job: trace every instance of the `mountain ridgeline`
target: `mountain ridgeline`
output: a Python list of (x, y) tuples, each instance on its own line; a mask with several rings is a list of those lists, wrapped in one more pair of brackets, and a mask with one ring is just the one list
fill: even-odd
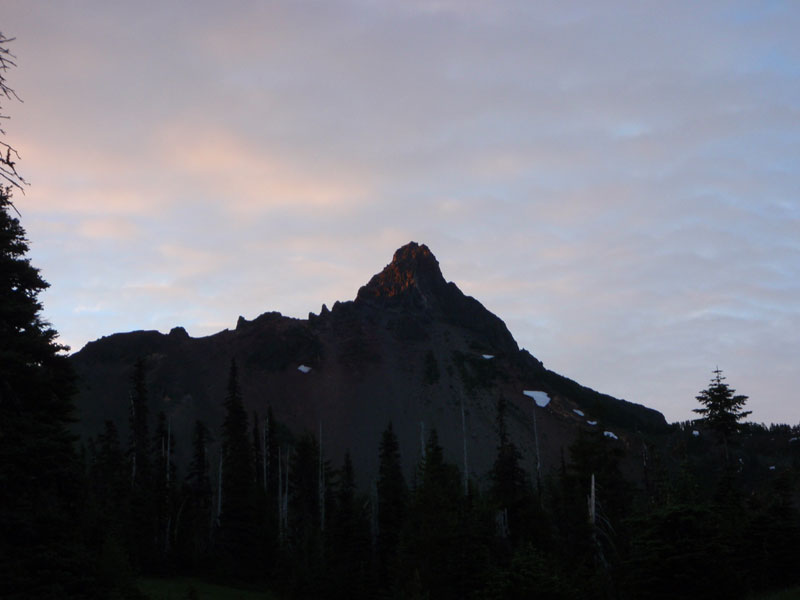
[[(374, 479), (381, 433), (390, 421), (398, 437), (404, 468), (409, 472), (420, 456), (425, 432), (436, 428), (446, 456), (481, 483), (492, 465), (497, 447), (496, 408), (501, 396), (507, 403), (509, 432), (530, 469), (538, 460), (546, 471), (558, 466), (565, 450), (583, 428), (613, 431), (624, 447), (636, 432), (662, 433), (668, 427), (662, 415), (651, 409), (598, 393), (550, 370), (516, 343), (503, 321), (444, 279), (437, 260), (426, 246), (412, 242), (397, 250), (390, 264), (359, 289), (354, 301), (338, 302), (303, 321), (269, 311), (250, 321), (240, 317), (235, 329), (193, 339), (180, 326), (165, 334), (154, 331), (121, 332), (90, 343), (70, 358), (81, 382), (77, 400), (82, 435), (96, 435), (107, 419), (115, 422), (125, 436), (128, 419), (130, 382), (136, 361), (143, 360), (151, 414), (164, 412), (177, 439), (186, 441), (186, 449), (176, 448), (178, 464), (187, 464), (192, 427), (198, 418), (216, 432), (222, 420), (227, 374), (233, 358), (239, 366), (243, 402), (249, 415), (267, 415), (268, 408), (292, 432), (312, 431), (321, 438), (323, 453), (337, 465), (349, 449), (360, 486)], [(534, 428), (531, 399), (523, 395), (523, 390), (543, 390), (553, 399), (546, 408), (537, 408), (537, 432)]]

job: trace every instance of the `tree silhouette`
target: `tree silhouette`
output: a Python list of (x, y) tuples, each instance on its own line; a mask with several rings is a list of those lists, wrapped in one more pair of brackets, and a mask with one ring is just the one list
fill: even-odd
[(739, 422), (751, 413), (742, 409), (749, 397), (742, 395), (736, 395), (734, 390), (726, 383), (721, 370), (717, 368), (713, 371), (714, 375), (708, 388), (700, 392), (696, 398), (704, 407), (693, 410), (702, 416), (702, 422), (721, 435), (725, 448), (726, 463), (728, 459), (728, 443), (730, 436), (738, 432), (741, 426)]
[(496, 420), (499, 440), (496, 459), (489, 474), (491, 483), (490, 491), (499, 513), (502, 525), (501, 529), (504, 535), (510, 533), (513, 538), (517, 538), (522, 524), (521, 514), (530, 502), (525, 472), (520, 464), (521, 454), (509, 436), (505, 419), (505, 414), (507, 406), (505, 399), (501, 396), (497, 403), (497, 415)]
[(338, 471), (337, 484), (334, 490), (335, 501), (326, 528), (326, 553), (329, 584), (328, 597), (346, 599), (374, 597), (374, 590), (370, 590), (369, 585), (372, 565), (371, 550), (370, 524), (365, 499), (357, 493), (354, 470), (349, 452), (346, 452), (342, 468)]
[(173, 535), (177, 496), (176, 491), (176, 467), (173, 461), (175, 445), (175, 439), (171, 429), (171, 422), (162, 410), (157, 417), (157, 422), (153, 440), (154, 453), (153, 472), (153, 491), (154, 521), (156, 525), (156, 546), (154, 556), (160, 558), (159, 570), (163, 570), (167, 565), (167, 560), (172, 549)]
[[(294, 570), (293, 593), (298, 597), (319, 597), (320, 593), (319, 587), (323, 564), (323, 542), (321, 502), (331, 497), (326, 488), (331, 479), (328, 466), (321, 456), (321, 449), (318, 438), (306, 430), (299, 438), (291, 454), (289, 465), (289, 491), (288, 542), (290, 561)], [(320, 477), (320, 465), (324, 476)]]
[(253, 527), (255, 519), (255, 483), (252, 447), (248, 433), (248, 421), (239, 386), (237, 366), (234, 359), (231, 364), (226, 398), (224, 404), (226, 413), (222, 429), (222, 497), (219, 539), (222, 562), (230, 572), (241, 578), (251, 578), (254, 568), (252, 550), (255, 545)]
[(210, 460), (208, 450), (210, 439), (209, 430), (202, 421), (196, 420), (192, 437), (192, 456), (182, 493), (183, 498), (176, 517), (175, 532), (176, 543), (178, 547), (176, 551), (182, 566), (198, 569), (207, 561), (210, 551), (212, 521), (213, 517), (212, 504), (212, 486), (210, 478)]
[(154, 566), (156, 548), (154, 544), (158, 532), (156, 515), (154, 479), (152, 469), (152, 447), (149, 432), (148, 392), (145, 381), (146, 369), (144, 360), (140, 358), (135, 362), (131, 379), (129, 414), (130, 434), (128, 452), (128, 472), (130, 488), (130, 501), (129, 536), (132, 545), (130, 549), (133, 566), (138, 569), (150, 570)]
[(388, 587), (394, 579), (398, 547), (407, 512), (408, 502), (408, 489), (403, 475), (398, 440), (390, 421), (382, 435), (379, 452), (379, 474), (377, 484), (377, 520), (378, 524), (377, 547), (381, 584)]
[(149, 482), (151, 458), (149, 432), (149, 418), (147, 390), (145, 380), (145, 364), (143, 359), (139, 358), (134, 365), (134, 369), (131, 379), (129, 414), (130, 440), (129, 444), (130, 478), (131, 487), (135, 489), (139, 487), (146, 487)]
[(116, 426), (111, 420), (106, 420), (104, 431), (88, 441), (88, 471), (89, 487), (85, 507), (84, 534), (90, 547), (98, 554), (98, 575), (100, 586), (109, 596), (113, 596), (112, 590), (132, 589), (134, 580), (127, 549), (127, 532), (130, 503), (130, 483), (125, 452), (121, 444)]
[[(431, 598), (447, 599), (461, 597), (463, 532), (463, 506), (467, 500), (464, 496), (461, 475), (457, 466), (445, 461), (442, 447), (439, 442), (436, 428), (430, 431), (425, 447), (425, 453), (418, 466), (417, 483), (413, 493), (400, 551), (401, 570), (408, 576), (418, 571), (422, 589), (430, 593)], [(409, 594), (413, 590), (405, 589)]]
[[(89, 597), (98, 586), (81, 540), (80, 519), (85, 490), (83, 472), (74, 447), (75, 439), (68, 428), (73, 420), (74, 376), (64, 352), (68, 348), (57, 342), (57, 332), (41, 317), (42, 305), (37, 296), (49, 286), (26, 256), (29, 248), (23, 227), (12, 214), (11, 188), (25, 182), (16, 172), (16, 153), (10, 145), (0, 139), (0, 598)], [(0, 97), (17, 97), (6, 84), (5, 73), (15, 63), (6, 46), (11, 40), (0, 33)]]

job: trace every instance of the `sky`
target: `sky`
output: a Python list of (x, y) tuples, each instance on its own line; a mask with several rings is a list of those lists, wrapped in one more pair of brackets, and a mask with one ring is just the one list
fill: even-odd
[(719, 367), (759, 422), (800, 423), (800, 3), (718, 0), (657, 2), (410, 0), (159, 2), (2, 0), (0, 24), (19, 66), (5, 77), (24, 102), (3, 101), (6, 137), (20, 152), (19, 169), (31, 185), (14, 199), (31, 242), (30, 258), (52, 286), (42, 297), (46, 317), (75, 351), (90, 341), (116, 332), (184, 326), (192, 337), (208, 335), (272, 310), (300, 319), (337, 300), (348, 300), (410, 240), (428, 244), (445, 276), (505, 321), (518, 343), (550, 368), (596, 390), (658, 409), (671, 421), (692, 419), (697, 396)]

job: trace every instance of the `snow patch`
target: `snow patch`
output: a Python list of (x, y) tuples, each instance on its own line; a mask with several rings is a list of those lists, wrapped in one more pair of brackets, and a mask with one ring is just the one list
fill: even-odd
[(590, 425), (593, 426), (597, 425), (598, 422), (595, 420), (589, 420), (585, 421)]
[(305, 374), (309, 373), (312, 369), (311, 367), (304, 365), (299, 365), (297, 368), (299, 371)]
[(584, 412), (578, 409), (573, 409), (573, 412), (578, 415), (582, 417), (585, 416)]
[(792, 443), (798, 441), (800, 438), (796, 437), (793, 437), (789, 439), (789, 443)]
[(487, 360), (493, 359), (494, 357), (494, 355), (488, 354), (483, 354), (482, 357), (483, 358)]
[(617, 440), (619, 439), (613, 432), (609, 431), (604, 431), (603, 433), (605, 437), (611, 438), (612, 439)]
[(700, 436), (700, 432), (698, 430), (694, 430), (693, 429), (692, 434), (694, 437), (698, 437)]
[(537, 406), (541, 407), (545, 407), (551, 400), (548, 394), (542, 391), (538, 391), (524, 390), (523, 393), (525, 395), (532, 398), (535, 402)]
[(776, 470), (776, 466), (774, 465), (770, 466), (769, 465), (769, 470), (772, 471)]

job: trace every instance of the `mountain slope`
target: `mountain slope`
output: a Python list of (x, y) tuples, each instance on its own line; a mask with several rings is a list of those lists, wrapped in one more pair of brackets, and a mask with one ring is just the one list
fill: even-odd
[[(375, 473), (380, 435), (390, 420), (400, 441), (405, 468), (410, 471), (418, 459), (422, 432), (436, 427), (449, 458), (480, 480), (491, 466), (497, 441), (494, 427), (496, 401), (502, 394), (509, 402), (509, 430), (522, 451), (529, 471), (536, 463), (536, 436), (543, 469), (558, 466), (562, 452), (581, 427), (613, 430), (625, 445), (627, 436), (637, 431), (661, 431), (667, 427), (663, 416), (656, 411), (595, 392), (549, 370), (525, 350), (521, 350), (502, 321), (443, 277), (436, 259), (426, 246), (411, 242), (396, 252), (391, 263), (359, 290), (354, 301), (338, 302), (303, 321), (268, 312), (250, 321), (240, 317), (235, 330), (193, 339), (180, 327), (165, 335), (151, 330), (116, 334), (90, 343), (70, 358), (81, 379), (78, 401), (83, 434), (95, 434), (108, 418), (126, 432), (129, 380), (135, 360), (145, 358), (152, 415), (163, 409), (171, 417), (180, 452), (188, 452), (190, 431), (196, 417), (205, 420), (214, 432), (221, 421), (226, 375), (231, 359), (237, 359), (246, 408), (263, 416), (270, 405), (276, 417), (296, 433), (306, 429), (322, 435), (324, 452), (337, 464), (349, 448), (364, 484)], [(553, 400), (546, 408), (537, 408), (537, 432), (533, 431), (532, 404), (522, 390), (545, 390)]]

